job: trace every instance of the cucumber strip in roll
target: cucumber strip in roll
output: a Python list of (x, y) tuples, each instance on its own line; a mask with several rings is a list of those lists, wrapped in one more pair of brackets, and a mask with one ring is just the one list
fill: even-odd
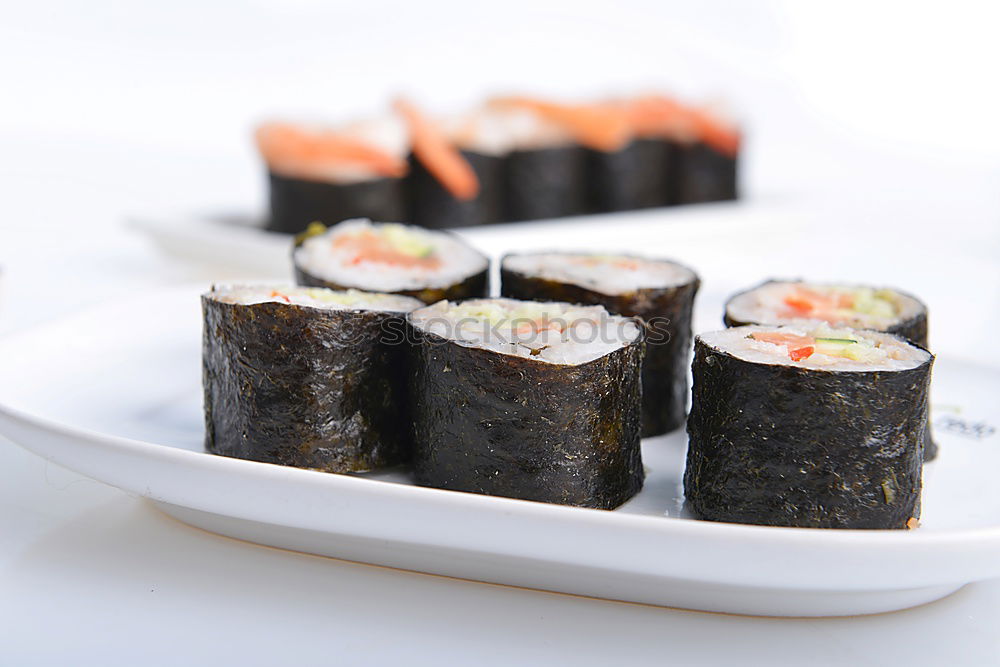
[(376, 223), (366, 220), (348, 220), (328, 228), (318, 224), (313, 225), (295, 240), (292, 252), (296, 281), (301, 285), (327, 287), (333, 289), (351, 288), (412, 296), (426, 303), (432, 303), (444, 299), (460, 299), (486, 296), (489, 292), (489, 259), (453, 234), (396, 223)]
[(683, 426), (686, 411), (693, 303), (701, 281), (694, 271), (675, 262), (628, 255), (609, 255), (589, 253), (539, 252), (507, 255), (501, 261), (501, 289), (503, 296), (522, 299), (553, 300), (606, 307), (611, 313), (642, 318), (647, 328), (646, 354), (642, 370), (643, 397), (642, 402), (643, 436), (659, 435)]
[(644, 476), (640, 448), (640, 370), (643, 347), (642, 326), (630, 318), (609, 315), (604, 308), (499, 299), (480, 299), (457, 304), (445, 301), (413, 311), (408, 317), (415, 339), (411, 395), (414, 424), (414, 471), (419, 484), (440, 488), (586, 507), (609, 509), (619, 506), (640, 490)]
[(409, 458), (410, 444), (406, 391), (405, 313), (421, 305), (416, 299), (395, 295), (275, 286), (216, 286), (203, 296), (203, 378), (207, 452), (233, 457), (337, 473), (365, 471), (401, 463)]
[[(859, 529), (904, 529), (919, 517), (923, 444), (932, 354), (892, 334), (811, 325), (783, 327), (743, 326), (696, 336), (693, 368), (694, 386), (688, 426), (689, 441), (684, 484), (687, 505), (698, 518), (716, 521), (782, 526)], [(835, 339), (842, 342), (824, 347), (820, 339)]]

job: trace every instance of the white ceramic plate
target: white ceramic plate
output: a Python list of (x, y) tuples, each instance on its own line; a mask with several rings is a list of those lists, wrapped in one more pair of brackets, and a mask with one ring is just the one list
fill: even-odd
[(942, 456), (927, 467), (923, 525), (916, 531), (831, 531), (731, 525), (684, 519), (680, 487), (685, 439), (679, 432), (642, 443), (648, 476), (644, 491), (616, 512), (566, 507), (415, 487), (402, 472), (365, 476), (341, 476), (213, 456), (202, 452), (199, 288), (189, 287), (148, 294), (141, 300), (115, 303), (56, 324), (0, 340), (0, 431), (14, 441), (63, 466), (147, 498), (174, 517), (209, 530), (263, 544), (389, 566), (491, 582), (677, 607), (767, 615), (841, 615), (897, 609), (936, 599), (972, 581), (1000, 575), (1000, 453), (996, 434), (988, 431), (1000, 385), (999, 371), (939, 358), (934, 383)]

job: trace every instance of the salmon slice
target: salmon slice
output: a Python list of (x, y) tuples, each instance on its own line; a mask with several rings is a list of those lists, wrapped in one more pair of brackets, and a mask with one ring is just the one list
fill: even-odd
[(428, 120), (415, 106), (399, 98), (394, 105), (397, 111), (402, 115), (408, 126), (414, 155), (445, 189), (459, 200), (472, 200), (478, 195), (480, 186), (477, 176), (469, 163), (460, 152), (435, 125)]
[(369, 262), (397, 266), (405, 268), (422, 268), (434, 270), (441, 266), (441, 259), (435, 255), (423, 257), (411, 255), (396, 248), (388, 241), (375, 233), (366, 230), (355, 234), (341, 236), (333, 240), (333, 247), (348, 251), (352, 256), (344, 263), (356, 265)]
[(703, 142), (721, 153), (730, 157), (734, 157), (738, 154), (741, 142), (741, 137), (738, 131), (707, 112), (687, 106), (683, 112), (686, 120), (697, 137)]
[(308, 172), (333, 164), (365, 167), (382, 176), (399, 177), (406, 173), (407, 167), (405, 160), (360, 141), (329, 130), (310, 130), (290, 123), (270, 122), (259, 126), (255, 133), (256, 144), (268, 165), (296, 173)]
[(625, 101), (622, 106), (632, 130), (639, 136), (668, 136), (675, 137), (684, 132), (683, 127), (686, 121), (684, 110), (681, 105), (674, 100), (663, 96), (649, 95)]
[(619, 150), (630, 140), (633, 135), (628, 116), (620, 106), (611, 104), (581, 105), (567, 105), (548, 102), (526, 97), (514, 96), (493, 99), (491, 104), (500, 108), (513, 108), (526, 109), (535, 113), (549, 121), (566, 129), (577, 141), (588, 147), (609, 152)]
[(815, 340), (813, 337), (781, 332), (754, 332), (749, 336), (755, 340), (787, 347), (789, 358), (794, 361), (799, 361), (812, 355), (815, 350)]

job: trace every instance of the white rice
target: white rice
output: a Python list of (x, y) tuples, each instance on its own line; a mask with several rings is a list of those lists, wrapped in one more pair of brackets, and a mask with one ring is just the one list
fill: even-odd
[(608, 295), (620, 295), (647, 288), (667, 288), (687, 284), (697, 279), (695, 273), (686, 267), (669, 261), (647, 259), (633, 256), (592, 254), (584, 253), (543, 252), (539, 253), (516, 254), (505, 256), (502, 261), (503, 268), (533, 277), (567, 283)]
[(550, 121), (527, 109), (505, 108), (487, 106), (466, 114), (448, 119), (444, 123), (445, 132), (460, 149), (500, 157), (515, 150), (529, 150), (570, 146), (575, 144), (571, 134), (563, 127)]
[[(918, 367), (930, 358), (929, 353), (889, 334), (879, 332), (832, 328), (824, 324), (804, 323), (799, 325), (777, 327), (750, 325), (701, 334), (696, 337), (707, 345), (747, 361), (764, 364), (793, 366), (816, 370), (852, 371), (903, 370)], [(859, 360), (816, 353), (798, 361), (790, 359), (787, 346), (756, 340), (749, 336), (756, 332), (775, 332), (806, 336), (839, 339), (851, 338), (870, 349), (863, 360)]]
[(739, 322), (750, 322), (774, 325), (808, 321), (806, 317), (782, 317), (781, 313), (789, 308), (784, 301), (798, 286), (826, 294), (847, 293), (861, 290), (888, 300), (892, 305), (894, 314), (857, 312), (827, 324), (858, 329), (871, 329), (882, 331), (914, 317), (923, 309), (923, 305), (912, 297), (890, 289), (868, 287), (860, 285), (840, 285), (786, 281), (769, 282), (734, 297), (726, 306), (726, 312), (732, 320)]
[(423, 305), (419, 300), (405, 296), (367, 292), (356, 290), (333, 290), (316, 287), (299, 287), (280, 285), (214, 285), (206, 296), (222, 303), (249, 305), (264, 303), (281, 303), (325, 310), (357, 310), (395, 312), (404, 313), (409, 312)]
[[(369, 220), (357, 219), (345, 221), (333, 226), (324, 234), (308, 238), (294, 252), (294, 261), (297, 266), (312, 276), (340, 285), (348, 285), (369, 290), (385, 292), (431, 288), (446, 288), (486, 269), (490, 260), (451, 234), (398, 223), (373, 223)], [(379, 261), (355, 261), (356, 255), (351, 249), (334, 247), (334, 241), (344, 236), (367, 232), (382, 234), (392, 232), (398, 235), (404, 235), (430, 247), (432, 256), (441, 260), (438, 267), (415, 266), (406, 267)]]
[(411, 324), (419, 330), (429, 332), (467, 347), (481, 348), (509, 355), (523, 357), (554, 364), (578, 365), (600, 358), (635, 341), (640, 336), (640, 329), (634, 320), (609, 314), (602, 306), (585, 307), (555, 302), (533, 302), (508, 299), (476, 299), (455, 303), (444, 301), (413, 311), (409, 317)]

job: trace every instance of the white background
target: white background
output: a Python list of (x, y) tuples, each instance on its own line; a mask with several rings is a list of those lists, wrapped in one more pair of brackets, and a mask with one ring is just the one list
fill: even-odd
[[(18, 329), (94, 303), (163, 283), (220, 277), (224, 270), (178, 265), (122, 226), (126, 215), (141, 211), (255, 209), (263, 205), (262, 174), (248, 137), (253, 122), (277, 113), (345, 118), (378, 110), (394, 93), (405, 92), (432, 109), (453, 109), (489, 93), (520, 90), (576, 98), (662, 86), (690, 98), (725, 98), (748, 129), (745, 187), (751, 203), (795, 201), (803, 221), (792, 245), (775, 238), (775, 251), (752, 258), (760, 268), (744, 282), (813, 270), (816, 276), (902, 285), (926, 298), (932, 308), (932, 344), (940, 354), (1000, 362), (992, 332), (1000, 329), (1000, 101), (996, 90), (1000, 9), (992, 3), (503, 2), (302, 2), (244, 3), (4, 2), (0, 16), (0, 267), (0, 331)], [(0, 664), (125, 664), (272, 663), (281, 657), (306, 663), (537, 663), (778, 664), (786, 661), (879, 664), (1000, 664), (1000, 583), (979, 584), (923, 609), (868, 618), (803, 621), (739, 618), (596, 601), (447, 580), (262, 549), (205, 534), (164, 518), (138, 500), (67, 473), (3, 442), (0, 459)], [(748, 258), (720, 237), (719, 254), (745, 266)]]

